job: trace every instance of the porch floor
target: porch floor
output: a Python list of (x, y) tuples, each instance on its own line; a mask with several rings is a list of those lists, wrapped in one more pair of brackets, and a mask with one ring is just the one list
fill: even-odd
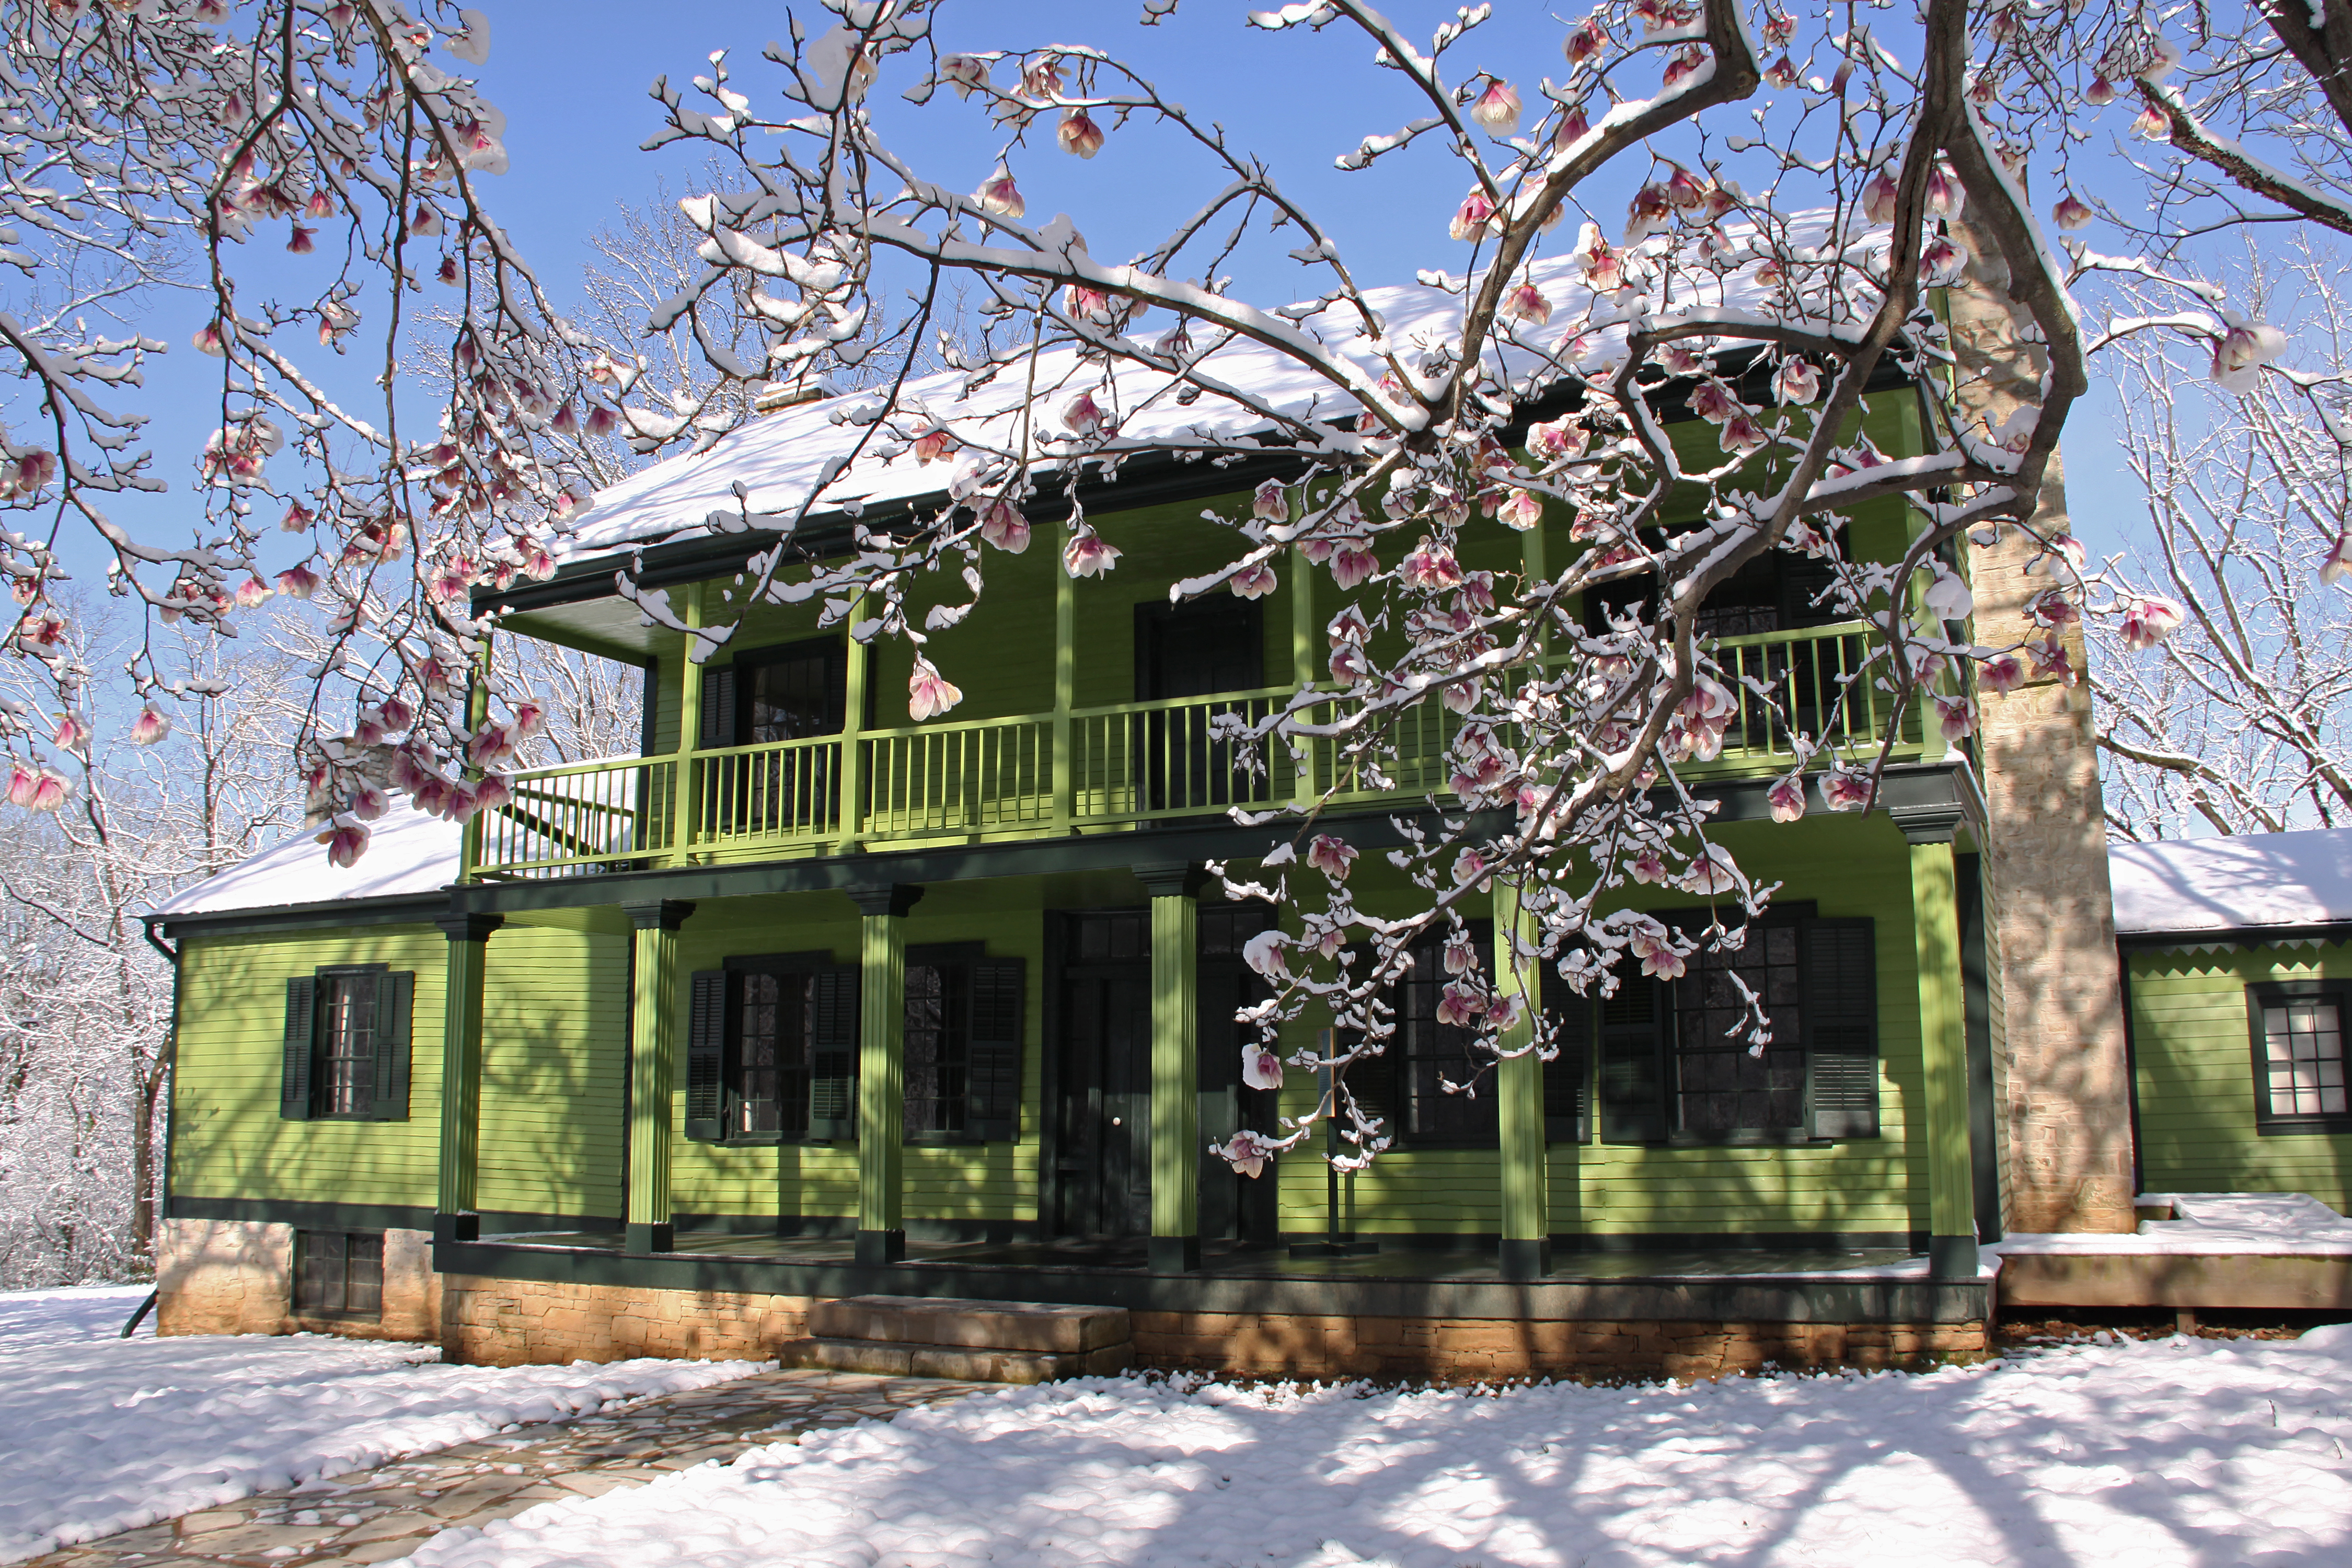
[[(1550, 1282), (1759, 1279), (1926, 1279), (1928, 1260), (1901, 1248), (1826, 1248), (1594, 1251), (1554, 1251)], [(1492, 1284), (1504, 1281), (1493, 1251), (1408, 1246), (1399, 1238), (1383, 1240), (1379, 1252), (1339, 1257), (1291, 1254), (1287, 1247), (1251, 1247), (1229, 1241), (1205, 1243), (1199, 1278), (1234, 1279), (1336, 1279)], [(1142, 1238), (1039, 1243), (909, 1240), (902, 1268), (1042, 1269), (1059, 1274), (1095, 1272), (1139, 1277), (1150, 1274)], [(671, 1258), (843, 1267), (854, 1264), (854, 1241), (848, 1237), (786, 1237), (751, 1233), (689, 1231), (677, 1235)], [(623, 1255), (624, 1238), (613, 1232), (538, 1232), (484, 1236), (484, 1243)]]

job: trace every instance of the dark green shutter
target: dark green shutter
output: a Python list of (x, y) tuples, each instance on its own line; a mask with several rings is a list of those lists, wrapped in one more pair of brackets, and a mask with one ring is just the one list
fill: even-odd
[(858, 1005), (861, 973), (856, 966), (839, 966), (818, 971), (811, 976), (811, 1090), (808, 1136), (813, 1139), (847, 1140), (856, 1137), (856, 1072), (858, 1055)]
[(699, 726), (698, 749), (707, 750), (729, 748), (738, 743), (737, 698), (738, 694), (738, 671), (732, 664), (706, 668), (702, 673), (702, 690)]
[(1603, 1141), (1616, 1142), (1664, 1142), (1669, 1131), (1664, 1037), (1668, 1008), (1664, 990), (1653, 978), (1633, 973), (1622, 976), (1617, 993), (1601, 1003), (1600, 1072), (1601, 1131)]
[(966, 1126), (973, 1136), (987, 1141), (1010, 1142), (1018, 1138), (1022, 1083), (1024, 964), (1021, 959), (982, 959), (971, 964), (971, 1013), (968, 1058), (969, 1110)]
[(314, 1058), (317, 1004), (315, 978), (309, 976), (290, 978), (288, 982), (284, 1032), (280, 1115), (285, 1120), (310, 1120), (312, 1113), (311, 1069)]
[(1542, 974), (1540, 989), (1543, 1015), (1552, 1032), (1555, 1058), (1542, 1066), (1547, 1139), (1552, 1142), (1583, 1142), (1589, 1135), (1588, 1089), (1590, 1068), (1591, 1005), (1547, 965)]
[(1867, 918), (1811, 921), (1801, 923), (1805, 963), (1804, 990), (1801, 1003), (1807, 1055), (1812, 1135), (1819, 1138), (1864, 1138), (1879, 1136), (1878, 1064), (1876, 1031), (1874, 929)]
[(378, 1121), (404, 1121), (409, 1119), (414, 985), (414, 972), (385, 972), (374, 976), (374, 1037), (375, 1072), (370, 1105), (370, 1118)]
[(722, 970), (692, 973), (687, 1054), (685, 1134), (689, 1139), (718, 1142), (724, 1132), (724, 1066), (730, 975)]

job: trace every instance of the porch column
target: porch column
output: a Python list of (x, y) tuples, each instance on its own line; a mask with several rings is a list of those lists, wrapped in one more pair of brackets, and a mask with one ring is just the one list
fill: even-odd
[[(678, 663), (677, 732), (673, 756), (674, 774), (667, 804), (671, 815), (667, 865), (691, 864), (691, 849), (697, 827), (696, 804), (699, 797), (694, 756), (701, 744), (703, 664), (695, 657), (700, 639), (689, 629), (682, 637)], [(697, 628), (702, 626), (706, 586), (698, 582), (684, 589), (683, 620), (688, 628)]]
[(1054, 567), (1055, 644), (1050, 768), (1052, 832), (1058, 837), (1074, 832), (1076, 781), (1074, 768), (1072, 716), (1075, 695), (1075, 580), (1067, 567), (1066, 551), (1075, 535), (1068, 521), (1056, 525), (1056, 539), (1064, 553)]
[(1199, 1118), (1197, 898), (1206, 875), (1194, 865), (1180, 862), (1135, 867), (1150, 898), (1151, 1021), (1150, 1147), (1151, 1230), (1149, 1263), (1155, 1273), (1191, 1272), (1201, 1266), (1199, 1195), (1203, 1152)]
[(696, 907), (688, 901), (660, 900), (623, 905), (635, 931), (633, 978), (625, 1247), (633, 1253), (670, 1251), (673, 1242), (670, 1178), (670, 1149), (674, 1115), (672, 1097), (677, 1032), (677, 931)]
[(919, 886), (893, 884), (846, 889), (861, 913), (857, 1167), (859, 1199), (855, 1259), (861, 1267), (897, 1263), (905, 1258), (902, 1166), (904, 1130), (905, 915), (924, 891)]
[(434, 1230), (436, 1241), (469, 1241), (478, 1238), (478, 1184), (483, 1003), (487, 941), (504, 921), (497, 914), (473, 913), (449, 916), (437, 922), (447, 939), (442, 1067), (438, 1182)]
[(1953, 844), (1962, 819), (1958, 806), (1938, 805), (1893, 813), (1908, 843), (1925, 1084), (1931, 1276), (1974, 1279), (1978, 1265), (1965, 1004)]
[(855, 627), (866, 617), (866, 599), (862, 593), (854, 597), (845, 629), (845, 711), (838, 744), (837, 854), (855, 854), (862, 837), (866, 801), (865, 758), (862, 731), (867, 705), (872, 660), (871, 647), (854, 637)]
[(1493, 886), (1494, 965), (1498, 994), (1523, 1002), (1517, 1020), (1500, 1034), (1499, 1046), (1523, 1053), (1498, 1061), (1496, 1078), (1499, 1142), (1501, 1239), (1499, 1267), (1506, 1279), (1538, 1279), (1549, 1272), (1549, 1223), (1542, 1063), (1533, 1048), (1540, 986), (1535, 953), (1535, 919), (1520, 900), (1521, 888), (1497, 878)]

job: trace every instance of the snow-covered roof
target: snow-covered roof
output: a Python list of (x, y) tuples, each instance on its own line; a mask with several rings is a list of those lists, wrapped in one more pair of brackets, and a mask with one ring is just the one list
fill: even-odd
[(2352, 830), (2312, 831), (2170, 840), (2113, 846), (2109, 853), (2116, 928), (2120, 935), (2286, 928), (2352, 921)]
[[(1118, 430), (1104, 454), (1232, 439), (1276, 428), (1270, 415), (1332, 416), (1357, 407), (1353, 397), (1288, 353), (1238, 337), (1194, 362), (1197, 378), (1258, 400), (1261, 408), (1213, 391), (1180, 404), (1174, 377), (1139, 365), (1081, 366), (1075, 349), (1062, 348), (1014, 363), (981, 386), (959, 370), (910, 381), (890, 428), (875, 427), (882, 398), (854, 393), (774, 412), (725, 436), (705, 452), (667, 459), (604, 489), (575, 521), (558, 553), (573, 561), (712, 529), (772, 526), (794, 514), (833, 466), (845, 463), (810, 513), (830, 512), (846, 500), (877, 507), (945, 493), (957, 459), (919, 463), (909, 445), (929, 408), (972, 444), (1047, 458), (1069, 448), (1061, 410), (1081, 390), (1090, 391)], [(1503, 344), (1499, 367), (1515, 378), (1539, 369), (1538, 349), (1589, 371), (1620, 359), (1628, 318), (1655, 325), (1698, 308), (1777, 319), (1775, 289), (1759, 281), (1760, 256), (1725, 272), (1678, 267), (1647, 291), (1595, 300), (1577, 258), (1563, 255), (1534, 262), (1528, 275), (1553, 308), (1548, 324), (1517, 328), (1522, 345)], [(1364, 291), (1385, 325), (1385, 342), (1407, 348), (1418, 340), (1458, 340), (1463, 306), (1458, 279)], [(1362, 334), (1355, 308), (1343, 302), (1303, 314), (1296, 328), (1378, 378), (1380, 342)], [(1738, 256), (1755, 240), (1753, 226), (1725, 224), (1726, 247)], [(1131, 330), (1139, 342), (1156, 339), (1168, 319), (1147, 316)], [(1818, 244), (1826, 225), (1804, 214), (1790, 223)], [(1855, 246), (1883, 244), (1884, 231), (1855, 237)], [(1869, 300), (1847, 300), (1845, 310), (1868, 311)]]
[(369, 846), (355, 866), (346, 868), (332, 866), (315, 829), (305, 829), (224, 871), (182, 890), (153, 911), (165, 916), (216, 913), (434, 892), (453, 884), (459, 877), (463, 826), (414, 809), (404, 796), (394, 795), (384, 816), (372, 824)]

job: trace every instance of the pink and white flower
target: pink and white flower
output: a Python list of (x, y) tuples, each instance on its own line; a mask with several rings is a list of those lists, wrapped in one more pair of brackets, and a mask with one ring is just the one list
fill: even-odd
[(1457, 984), (1450, 984), (1442, 988), (1436, 1009), (1436, 1020), (1440, 1025), (1455, 1027), (1474, 1027), (1479, 1017), (1487, 1011), (1487, 1000), (1473, 989)]
[(370, 839), (370, 831), (359, 822), (339, 822), (318, 836), (317, 841), (327, 847), (329, 862), (338, 868), (350, 868), (364, 855)]
[(934, 461), (942, 459), (957, 449), (957, 442), (949, 431), (935, 426), (925, 429), (912, 442), (912, 452), (919, 466), (926, 466)]
[(2074, 231), (2088, 226), (2095, 216), (2092, 207), (2070, 192), (2056, 203), (2053, 210), (2053, 219), (2058, 228), (2063, 231)]
[(1072, 109), (1066, 112), (1057, 127), (1055, 139), (1063, 150), (1082, 159), (1091, 159), (1100, 151), (1105, 140), (1104, 132), (1082, 109)]
[(1081, 392), (1066, 405), (1062, 416), (1063, 423), (1069, 431), (1081, 437), (1092, 436), (1101, 429), (1105, 422), (1103, 413), (1093, 398), (1090, 392)]
[(1542, 324), (1548, 321), (1552, 311), (1550, 301), (1531, 283), (1522, 283), (1507, 294), (1500, 308), (1500, 313), (1507, 319), (1528, 324)]
[(1808, 362), (1797, 357), (1782, 361), (1774, 381), (1775, 400), (1783, 405), (1808, 405), (1816, 400), (1822, 391), (1819, 370)]
[(1477, 973), (1482, 966), (1476, 945), (1466, 933), (1457, 931), (1447, 939), (1443, 950), (1444, 966), (1447, 973), (1455, 976)]
[(2252, 392), (2258, 384), (2260, 368), (2283, 355), (2287, 342), (2282, 331), (2266, 323), (2234, 321), (2214, 346), (2210, 377), (2226, 391), (2241, 395)]
[(1425, 539), (1405, 559), (1400, 568), (1401, 577), (1410, 585), (1428, 591), (1440, 591), (1458, 587), (1463, 580), (1462, 571), (1453, 552), (1443, 544)]
[(1767, 789), (1768, 809), (1772, 820), (1779, 824), (1798, 821), (1806, 814), (1807, 803), (1802, 773), (1792, 773), (1778, 779)]
[(1728, 851), (1718, 846), (1710, 845), (1696, 858), (1690, 869), (1682, 879), (1683, 886), (1692, 892), (1701, 896), (1713, 896), (1735, 890), (1739, 885), (1738, 874)]
[(1668, 870), (1662, 858), (1654, 849), (1646, 848), (1627, 866), (1628, 872), (1635, 882), (1643, 885), (1657, 885), (1664, 882), (1668, 877)]
[(1872, 794), (1870, 780), (1839, 764), (1822, 775), (1819, 787), (1823, 805), (1832, 811), (1840, 812), (1864, 809), (1868, 805)]
[(1019, 219), (1025, 213), (1025, 200), (1010, 173), (1002, 167), (975, 191), (973, 198), (983, 210), (993, 216), (1013, 219)]
[(961, 700), (961, 691), (947, 680), (928, 659), (919, 655), (915, 659), (909, 679), (908, 712), (914, 721), (922, 722), (950, 711)]
[(1493, 203), (1482, 190), (1473, 190), (1465, 199), (1449, 225), (1449, 236), (1456, 241), (1466, 242), (1483, 234), (1498, 233), (1500, 226)]
[(2348, 531), (2336, 540), (2319, 568), (2318, 575), (2322, 583), (2332, 584), (2340, 580), (2352, 569), (2352, 531)]
[(990, 86), (990, 64), (985, 58), (963, 54), (949, 54), (940, 59), (940, 77), (956, 89), (959, 98), (968, 100), (972, 91), (985, 89)]
[(2014, 655), (2002, 655), (1984, 661), (1979, 668), (1978, 679), (1982, 688), (2000, 695), (2005, 695), (2024, 684), (2027, 676), (2022, 664)]
[(1895, 180), (1882, 167), (1866, 184), (1862, 200), (1862, 211), (1866, 221), (1873, 225), (1885, 225), (1893, 223), (1898, 195)]
[(1073, 578), (1101, 575), (1113, 568), (1121, 552), (1101, 538), (1088, 526), (1082, 526), (1064, 550), (1065, 571)]
[(1235, 1133), (1227, 1143), (1216, 1150), (1238, 1173), (1254, 1178), (1260, 1176), (1274, 1152), (1265, 1140), (1254, 1132), (1244, 1131)]
[(1486, 858), (1477, 849), (1466, 847), (1459, 851), (1452, 866), (1452, 876), (1456, 884), (1468, 884), (1475, 881), (1486, 872)]
[(1968, 584), (1957, 574), (1940, 563), (1933, 565), (1931, 581), (1923, 595), (1923, 602), (1930, 613), (1942, 621), (1966, 620), (1974, 611), (1973, 595)]
[(1016, 554), (1025, 552), (1031, 541), (1031, 527), (1019, 510), (1008, 499), (998, 497), (990, 500), (982, 510), (980, 530), (982, 540), (999, 550)]
[(1977, 723), (1975, 705), (1965, 697), (1935, 697), (1933, 701), (1937, 713), (1940, 733), (1948, 743), (1956, 742), (1974, 732)]
[(1499, 136), (1508, 135), (1518, 129), (1522, 116), (1522, 103), (1519, 96), (1510, 85), (1499, 80), (1490, 80), (1489, 84), (1470, 107), (1471, 118), (1491, 133)]
[(1332, 553), (1328, 565), (1336, 584), (1343, 590), (1352, 589), (1370, 580), (1379, 570), (1379, 563), (1376, 555), (1368, 544), (1353, 542), (1341, 543)]
[(2127, 646), (2136, 650), (2144, 651), (2159, 644), (2179, 628), (2185, 619), (2185, 610), (2178, 602), (2164, 596), (2151, 596), (2130, 603), (2120, 618), (2119, 631)]
[(1931, 168), (1927, 183), (1926, 206), (1927, 216), (1947, 219), (1958, 216), (1965, 205), (1965, 190), (1951, 164), (1939, 158)]
[(1318, 835), (1310, 843), (1304, 858), (1307, 866), (1321, 872), (1334, 881), (1345, 880), (1359, 852), (1354, 847), (1332, 835)]
[(1262, 521), (1286, 521), (1289, 515), (1289, 503), (1286, 490), (1279, 481), (1269, 479), (1259, 486), (1253, 496), (1252, 513), (1255, 520)]
[(1284, 1070), (1282, 1061), (1276, 1052), (1261, 1044), (1245, 1044), (1242, 1050), (1243, 1067), (1242, 1075), (1246, 1087), (1260, 1090), (1279, 1090), (1283, 1085)]
[(1290, 939), (1278, 931), (1268, 931), (1257, 934), (1244, 943), (1242, 952), (1243, 961), (1252, 971), (1269, 980), (1280, 980), (1289, 976), (1286, 952)]
[(1506, 526), (1519, 531), (1528, 531), (1540, 524), (1543, 514), (1542, 502), (1526, 489), (1513, 489), (1496, 509), (1496, 518)]
[(164, 739), (171, 731), (171, 718), (151, 704), (144, 707), (130, 727), (128, 737), (132, 742), (142, 746), (154, 744)]
[(1229, 582), (1230, 590), (1234, 596), (1244, 599), (1257, 599), (1271, 595), (1278, 585), (1277, 574), (1269, 563), (1262, 562), (1235, 574)]

